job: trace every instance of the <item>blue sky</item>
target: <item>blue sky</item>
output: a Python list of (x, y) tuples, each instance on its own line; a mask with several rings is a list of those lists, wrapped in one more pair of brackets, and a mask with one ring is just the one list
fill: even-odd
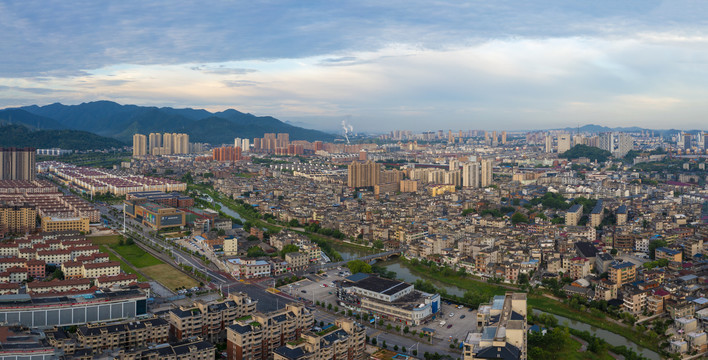
[(105, 99), (123, 103), (221, 110), (231, 108), (260, 115), (269, 115), (321, 129), (337, 129), (344, 118), (358, 131), (461, 129), (537, 129), (588, 124), (661, 128), (706, 128), (708, 69), (708, 1), (488, 1), (207, 1), (116, 1), (0, 1), (0, 107), (60, 102), (70, 104)]

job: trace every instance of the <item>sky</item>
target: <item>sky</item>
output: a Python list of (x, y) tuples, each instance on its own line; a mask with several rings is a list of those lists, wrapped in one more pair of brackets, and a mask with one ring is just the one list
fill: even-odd
[(0, 108), (59, 102), (69, 104), (108, 99), (124, 104), (201, 108), (216, 111), (232, 108), (257, 115), (269, 115), (307, 127), (336, 131), (344, 120), (358, 132), (383, 132), (393, 130), (481, 129), (490, 130), (541, 129), (590, 124), (654, 128), (707, 129), (708, 87), (708, 1), (611, 0), (537, 0), (515, 1), (494, 0), (444, 1), (429, 0), (343, 1), (181, 1), (177, 0), (65, 1), (0, 0)]

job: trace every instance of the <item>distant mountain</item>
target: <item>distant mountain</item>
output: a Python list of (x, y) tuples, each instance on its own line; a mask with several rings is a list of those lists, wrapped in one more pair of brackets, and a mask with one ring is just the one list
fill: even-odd
[(15, 124), (23, 125), (31, 129), (63, 129), (67, 127), (53, 119), (38, 115), (19, 109), (6, 109), (4, 110), (0, 110), (0, 125)]
[(0, 147), (24, 147), (47, 148), (58, 148), (76, 150), (94, 150), (116, 148), (126, 146), (126, 144), (113, 138), (102, 137), (95, 134), (83, 131), (60, 129), (62, 130), (34, 130), (22, 125), (14, 124), (0, 126)]
[(26, 112), (54, 120), (59, 124), (66, 128), (93, 132), (100, 135), (114, 138), (130, 143), (133, 134), (138, 133), (147, 134), (151, 132), (182, 132), (190, 134), (190, 141), (218, 144), (232, 142), (235, 137), (251, 138), (262, 137), (264, 133), (290, 133), (290, 140), (316, 140), (333, 141), (334, 135), (322, 132), (293, 126), (269, 116), (261, 117), (231, 109), (215, 113), (200, 109), (176, 109), (168, 107), (147, 107), (132, 105), (122, 105), (109, 101), (98, 101), (75, 105), (65, 105), (58, 103), (42, 106), (32, 105), (13, 110)]

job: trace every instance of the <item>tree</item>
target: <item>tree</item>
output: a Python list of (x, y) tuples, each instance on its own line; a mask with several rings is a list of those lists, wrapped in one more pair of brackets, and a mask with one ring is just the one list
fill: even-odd
[(649, 255), (651, 259), (655, 259), (655, 250), (660, 247), (664, 247), (668, 245), (666, 241), (662, 239), (660, 239), (656, 240), (650, 241), (649, 246)]
[(280, 252), (281, 257), (283, 257), (284, 258), (286, 254), (294, 252), (299, 252), (299, 249), (297, 245), (292, 244), (288, 244), (283, 247)]
[(529, 221), (526, 215), (523, 214), (519, 212), (515, 212), (511, 218), (512, 224), (524, 223), (528, 223)]
[(398, 345), (395, 344), (393, 348), (394, 351), (398, 351), (399, 348)]
[(265, 256), (267, 255), (261, 248), (257, 246), (252, 246), (254, 247), (249, 248), (247, 252), (247, 256), (250, 257), (256, 257)]
[(371, 273), (372, 271), (372, 266), (367, 263), (361, 260), (352, 260), (347, 263), (347, 266), (352, 274), (359, 273), (359, 272), (364, 273)]
[(332, 305), (330, 302), (327, 307), (328, 310), (332, 310)]
[(224, 236), (226, 232), (225, 231), (224, 229), (218, 229), (217, 231), (217, 235), (220, 236)]
[(288, 224), (291, 227), (299, 227), (300, 225), (298, 220), (296, 219), (291, 219)]
[(406, 334), (410, 333), (409, 332), (409, 328), (410, 327), (406, 326), (403, 328), (403, 332)]
[(375, 240), (373, 243), (373, 247), (377, 249), (383, 249), (384, 247), (383, 241), (379, 240)]
[(529, 282), (528, 274), (522, 273), (520, 273), (517, 278), (517, 283), (523, 285), (528, 284)]

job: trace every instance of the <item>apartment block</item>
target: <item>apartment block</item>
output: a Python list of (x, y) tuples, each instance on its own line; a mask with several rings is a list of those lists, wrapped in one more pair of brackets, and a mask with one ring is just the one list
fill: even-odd
[(247, 295), (239, 293), (230, 293), (228, 298), (221, 302), (210, 303), (196, 302), (193, 307), (182, 307), (170, 310), (169, 314), (170, 330), (170, 336), (179, 340), (197, 336), (214, 341), (224, 338), (226, 327), (236, 319), (250, 315), (255, 312), (257, 301), (253, 301)]
[(111, 324), (101, 324), (81, 326), (77, 329), (76, 336), (79, 347), (91, 349), (94, 354), (101, 353), (106, 350), (146, 347), (150, 344), (160, 344), (168, 341), (169, 330), (170, 326), (166, 320), (159, 318), (153, 318), (134, 321)]
[(303, 304), (291, 303), (284, 308), (267, 314), (256, 312), (252, 315), (238, 320), (227, 328), (227, 352), (229, 360), (259, 360), (273, 359), (273, 351), (277, 348), (284, 346), (289, 342), (295, 341), (300, 338), (302, 334), (313, 326), (314, 322), (313, 314)]
[(635, 281), (636, 277), (636, 267), (633, 263), (629, 262), (624, 262), (617, 264), (611, 265), (608, 270), (609, 272), (609, 280), (614, 283), (619, 287), (625, 284)]
[(583, 206), (579, 204), (575, 204), (566, 212), (565, 219), (565, 225), (568, 226), (577, 226), (579, 221), (583, 214)]
[(335, 323), (317, 332), (311, 331), (306, 331), (302, 334), (301, 338), (295, 341), (286, 343), (286, 345), (274, 349), (273, 360), (320, 360), (339, 359), (356, 360), (365, 358), (365, 341), (366, 339), (365, 328), (351, 319), (337, 319)]

